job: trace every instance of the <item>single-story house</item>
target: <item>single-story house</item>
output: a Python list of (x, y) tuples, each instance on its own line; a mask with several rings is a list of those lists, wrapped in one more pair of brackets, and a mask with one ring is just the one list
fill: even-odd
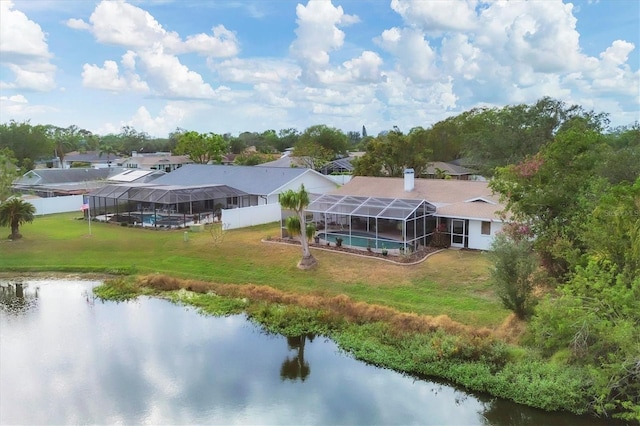
[(426, 169), (420, 177), (435, 179), (445, 179), (443, 178), (461, 180), (476, 180), (477, 171), (460, 165), (449, 162), (436, 161), (428, 164)]
[(158, 171), (148, 171), (117, 168), (119, 167), (94, 169), (89, 168), (53, 169), (37, 169), (29, 171), (12, 183), (12, 190), (23, 195), (23, 198), (35, 206), (38, 214), (45, 214), (78, 211), (83, 202), (83, 195), (109, 184), (128, 182), (129, 183), (142, 183), (150, 181), (165, 173)]
[(280, 220), (279, 194), (290, 189), (298, 190), (303, 184), (309, 193), (325, 193), (336, 189), (336, 184), (325, 176), (311, 169), (188, 164), (146, 184), (126, 184), (108, 185), (90, 193), (90, 206), (95, 215), (106, 217), (110, 220), (142, 224), (158, 224), (159, 215), (170, 227), (187, 225), (190, 221), (197, 222), (216, 219), (221, 220), (231, 228), (257, 224)]
[(60, 196), (84, 194), (109, 183), (126, 182), (146, 182), (158, 177), (161, 172), (146, 171), (139, 173), (130, 173), (135, 171), (116, 167), (111, 168), (77, 168), (63, 169), (59, 168), (45, 169), (35, 169), (28, 172), (14, 181), (12, 185), (13, 192), (35, 195), (41, 197), (56, 197)]
[(90, 151), (82, 152), (74, 151), (66, 154), (62, 162), (62, 168), (68, 169), (69, 168), (73, 168), (74, 163), (88, 164), (92, 168), (104, 168), (117, 167), (122, 162), (122, 158), (119, 155), (115, 154), (100, 153), (100, 151)]
[(162, 152), (150, 154), (144, 154), (133, 151), (132, 156), (122, 161), (122, 166), (126, 168), (130, 168), (148, 170), (160, 170), (168, 173), (187, 164), (192, 164), (193, 162), (187, 155), (173, 155), (169, 152)]
[(436, 230), (444, 232), (451, 247), (485, 250), (489, 249), (494, 236), (503, 226), (501, 212), (504, 207), (485, 182), (477, 181), (431, 179), (414, 179), (413, 170), (409, 169), (403, 178), (357, 176), (343, 186), (328, 194), (317, 197), (312, 201), (306, 211), (326, 234), (338, 232), (350, 237), (356, 230), (364, 239), (371, 238), (378, 247), (381, 237), (387, 239), (386, 245), (399, 243), (413, 247), (429, 244)]

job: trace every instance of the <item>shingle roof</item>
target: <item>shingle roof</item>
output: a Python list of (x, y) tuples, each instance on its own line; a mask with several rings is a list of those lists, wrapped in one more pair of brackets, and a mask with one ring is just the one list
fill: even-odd
[(54, 169), (38, 169), (27, 172), (21, 177), (14, 181), (14, 185), (27, 186), (39, 185), (62, 184), (84, 182), (90, 181), (103, 180), (122, 172), (125, 169), (113, 167), (111, 168), (102, 168), (98, 169), (86, 168)]
[(263, 195), (269, 195), (289, 182), (305, 173), (314, 171), (303, 168), (239, 166), (189, 164), (155, 180), (153, 184), (162, 185), (209, 185), (218, 184), (233, 187), (250, 194)]
[[(497, 212), (505, 207), (499, 203), (499, 197), (494, 195), (486, 182), (474, 181), (427, 179), (414, 179), (414, 190), (409, 192), (404, 191), (404, 178), (374, 177), (356, 176), (349, 182), (336, 190), (333, 194), (395, 198), (423, 199), (436, 206), (438, 215), (471, 218), (500, 220)], [(472, 201), (479, 198), (488, 201)]]
[(466, 167), (459, 165), (451, 163), (443, 162), (432, 162), (428, 164), (426, 169), (425, 174), (436, 174), (438, 168), (447, 174), (452, 176), (469, 175), (476, 174), (476, 171)]

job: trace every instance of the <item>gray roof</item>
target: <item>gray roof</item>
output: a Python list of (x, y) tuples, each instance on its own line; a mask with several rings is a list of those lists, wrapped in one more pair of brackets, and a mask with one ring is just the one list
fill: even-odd
[(313, 170), (302, 168), (276, 167), (237, 166), (188, 164), (153, 181), (157, 185), (226, 185), (254, 195), (269, 195), (296, 178)]
[(436, 174), (438, 168), (445, 173), (452, 176), (469, 175), (475, 174), (478, 172), (472, 169), (450, 162), (432, 162), (428, 164), (426, 171), (425, 170), (424, 174)]
[(85, 168), (72, 168), (68, 169), (38, 169), (32, 170), (26, 173), (21, 177), (14, 181), (14, 185), (19, 186), (25, 186), (61, 184), (79, 183), (100, 180), (104, 180), (111, 176), (115, 175), (124, 171), (122, 168), (103, 168), (99, 169)]

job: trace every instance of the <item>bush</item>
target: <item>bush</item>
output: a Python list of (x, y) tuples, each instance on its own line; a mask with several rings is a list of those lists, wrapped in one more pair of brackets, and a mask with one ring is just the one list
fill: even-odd
[(533, 243), (526, 238), (514, 239), (502, 233), (496, 235), (491, 247), (490, 255), (493, 261), (493, 268), (491, 272), (491, 277), (497, 293), (506, 308), (512, 310), (519, 318), (524, 319), (531, 315), (536, 301), (533, 295), (533, 291), (536, 279), (535, 274), (539, 265), (539, 261), (533, 250)]

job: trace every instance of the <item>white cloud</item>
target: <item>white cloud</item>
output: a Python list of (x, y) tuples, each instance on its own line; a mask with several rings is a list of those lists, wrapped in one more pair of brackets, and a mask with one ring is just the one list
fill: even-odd
[(121, 62), (125, 71), (121, 74), (117, 62), (110, 60), (104, 61), (103, 67), (84, 63), (82, 75), (82, 82), (84, 87), (119, 92), (125, 91), (148, 92), (149, 88), (146, 82), (142, 81), (139, 75), (135, 73), (136, 55), (134, 51), (127, 51), (122, 57)]
[(475, 0), (451, 1), (398, 0), (391, 0), (391, 8), (406, 20), (406, 22), (412, 26), (416, 26), (429, 33), (438, 33), (444, 31), (467, 31), (475, 29), (477, 25), (475, 9), (478, 2)]
[(122, 126), (130, 126), (137, 129), (141, 129), (151, 135), (166, 135), (179, 127), (183, 120), (188, 115), (188, 111), (180, 103), (168, 103), (159, 113), (156, 117), (152, 117), (146, 107), (142, 106), (138, 109), (132, 119), (122, 123)]
[(88, 30), (92, 27), (91, 26), (83, 20), (79, 19), (71, 18), (66, 21), (66, 24), (69, 28), (81, 30)]
[(295, 32), (297, 37), (290, 47), (291, 55), (299, 61), (303, 71), (302, 78), (311, 84), (317, 80), (316, 73), (326, 68), (330, 62), (330, 53), (343, 46), (345, 34), (339, 27), (349, 25), (359, 21), (358, 17), (345, 14), (341, 6), (335, 7), (330, 1), (310, 0), (306, 6), (299, 3), (296, 7), (297, 21), (298, 26)]
[(139, 63), (146, 75), (149, 82), (158, 94), (171, 98), (211, 98), (215, 97), (215, 92), (209, 84), (204, 82), (200, 74), (190, 70), (187, 66), (183, 65), (177, 57), (173, 55), (164, 53), (162, 45), (157, 44), (151, 49), (147, 49), (138, 53)]
[(207, 62), (211, 70), (216, 72), (221, 79), (228, 82), (255, 84), (258, 83), (266, 83), (289, 82), (296, 80), (300, 74), (300, 67), (290, 61), (279, 59), (257, 58), (250, 59), (233, 58), (217, 63), (211, 60)]
[(392, 28), (383, 32), (375, 41), (380, 47), (389, 52), (395, 57), (397, 70), (416, 82), (438, 79), (440, 73), (435, 65), (436, 53), (425, 38), (424, 33), (414, 28)]
[(0, 110), (5, 114), (15, 119), (30, 119), (42, 113), (54, 111), (55, 109), (51, 107), (43, 105), (32, 105), (24, 95), (18, 94), (19, 95), (7, 96), (0, 96)]
[(47, 91), (55, 88), (55, 74), (56, 68), (50, 61), (52, 57), (48, 47), (45, 34), (40, 26), (31, 20), (22, 12), (14, 9), (14, 4), (10, 1), (0, 1), (0, 63), (10, 69), (15, 77), (13, 82), (2, 81), (2, 87), (43, 91)]
[(194, 52), (211, 57), (230, 57), (239, 54), (239, 45), (235, 33), (226, 29), (223, 25), (218, 25), (212, 29), (213, 37), (202, 33), (200, 34), (188, 36), (184, 44), (184, 52)]

